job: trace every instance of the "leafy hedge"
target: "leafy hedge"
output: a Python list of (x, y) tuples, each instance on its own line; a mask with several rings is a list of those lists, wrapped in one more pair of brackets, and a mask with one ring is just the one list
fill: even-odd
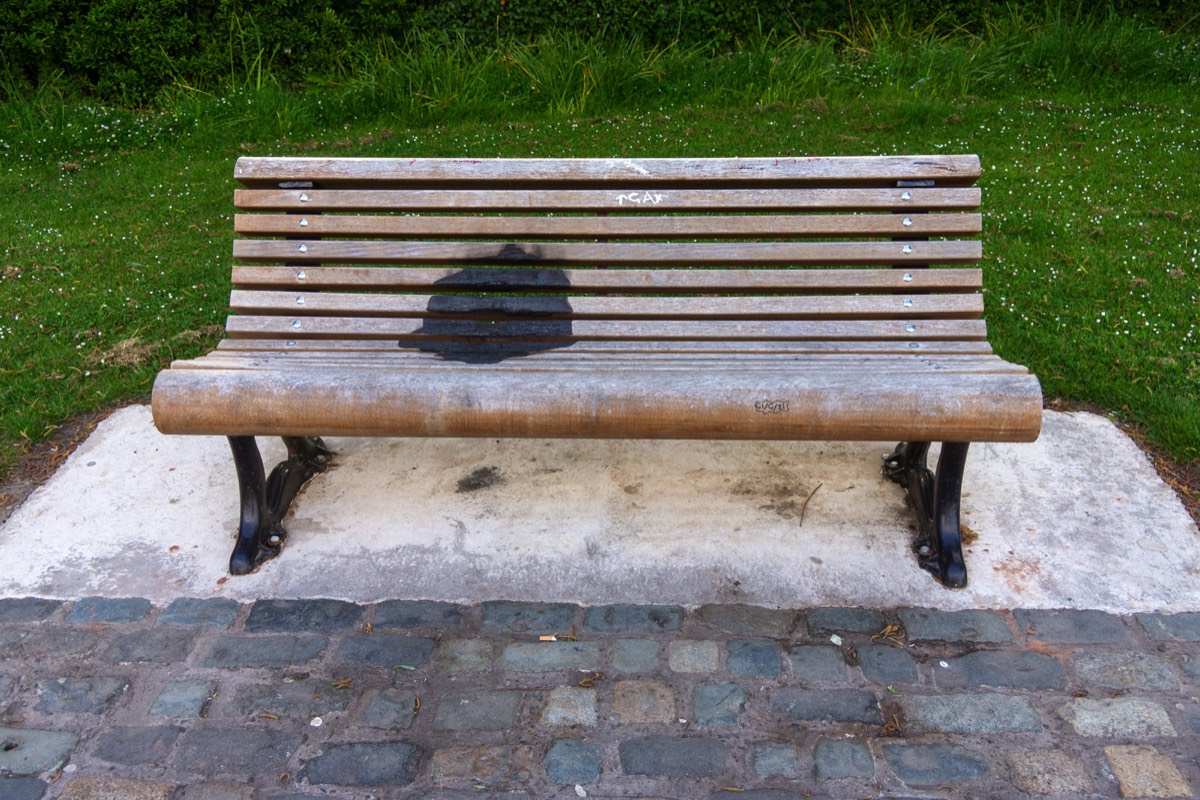
[[(273, 80), (297, 87), (313, 76), (332, 76), (384, 41), (403, 43), (411, 32), (441, 31), (461, 36), (473, 46), (486, 47), (500, 40), (533, 38), (549, 30), (641, 40), (654, 45), (677, 43), (727, 49), (737, 42), (764, 35), (815, 35), (824, 30), (852, 34), (870, 21), (901, 21), (912, 27), (947, 31), (980, 29), (990, 6), (972, 0), (635, 0), (0, 0), (0, 93), (10, 96), (49, 82), (61, 82), (103, 101), (128, 106), (146, 106), (164, 87), (176, 84), (206, 91)], [(1191, 22), (1192, 0), (1111, 0), (1107, 9), (1168, 29)], [(1047, 16), (1046, 0), (1012, 0), (1005, 12), (1035, 19)], [(1079, 13), (1073, 4), (1062, 13)]]

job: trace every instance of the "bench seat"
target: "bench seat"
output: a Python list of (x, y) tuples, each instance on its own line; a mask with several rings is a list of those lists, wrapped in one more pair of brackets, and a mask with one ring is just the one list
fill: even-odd
[[(968, 442), (1032, 442), (1041, 426), (1041, 390), (1034, 375), (992, 353), (983, 319), (978, 164), (974, 155), (807, 159), (239, 159), (234, 274), (226, 339), (207, 356), (175, 362), (157, 377), (151, 402), (156, 424), (163, 433), (229, 436), (242, 491), (242, 521), (230, 571), (247, 572), (277, 552), (285, 534), (280, 522), (297, 490), (329, 459), (322, 435), (901, 441), (884, 472), (908, 490), (922, 527), (915, 546), (919, 562), (949, 587), (966, 581), (958, 533), (958, 495)], [(262, 434), (283, 436), (290, 456), (267, 477), (253, 440)], [(924, 465), (930, 442), (944, 442), (936, 475)]]

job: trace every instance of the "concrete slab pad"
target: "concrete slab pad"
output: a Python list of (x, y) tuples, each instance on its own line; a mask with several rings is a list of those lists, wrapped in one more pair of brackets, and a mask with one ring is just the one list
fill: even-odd
[[(1029, 445), (974, 445), (964, 481), (964, 522), (979, 538), (966, 549), (971, 586), (961, 591), (944, 590), (917, 566), (908, 549), (914, 522), (899, 487), (880, 477), (880, 458), (895, 443), (331, 439), (337, 464), (305, 488), (286, 523), (291, 535), (284, 554), (249, 577), (229, 578), (225, 572), (238, 512), (234, 471), (224, 438), (163, 436), (153, 428), (147, 407), (133, 406), (114, 413), (0, 529), (0, 596), (141, 596), (163, 605), (178, 597), (325, 597), (367, 602), (397, 597), (466, 602), (496, 599), (540, 601), (675, 603), (740, 602), (770, 606), (850, 605), (884, 607), (914, 605), (945, 609), (1035, 607), (1095, 608), (1118, 613), (1200, 610), (1200, 534), (1173, 491), (1162, 482), (1137, 446), (1105, 419), (1091, 414), (1047, 412), (1042, 439)], [(262, 442), (269, 460), (283, 455), (278, 442)]]

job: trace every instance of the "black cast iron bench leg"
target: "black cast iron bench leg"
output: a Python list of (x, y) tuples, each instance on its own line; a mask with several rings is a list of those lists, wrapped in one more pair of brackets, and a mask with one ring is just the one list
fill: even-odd
[(969, 443), (947, 442), (942, 444), (936, 475), (927, 468), (926, 461), (930, 442), (900, 442), (891, 455), (885, 457), (884, 475), (904, 487), (910, 497), (919, 521), (921, 532), (914, 546), (920, 566), (933, 574), (938, 581), (948, 588), (963, 588), (968, 582), (962, 551), (960, 519), (961, 484)]
[(281, 523), (297, 493), (310, 478), (324, 470), (332, 454), (318, 437), (282, 437), (289, 456), (273, 468), (268, 478), (254, 436), (229, 436), (229, 441), (235, 463), (239, 483), (241, 512), (237, 540), (230, 559), (229, 572), (234, 575), (249, 574), (261, 564), (279, 553), (287, 534)]

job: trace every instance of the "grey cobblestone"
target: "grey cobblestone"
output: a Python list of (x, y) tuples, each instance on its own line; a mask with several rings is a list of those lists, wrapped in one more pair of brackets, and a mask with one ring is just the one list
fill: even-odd
[(105, 660), (113, 663), (142, 662), (174, 663), (184, 661), (191, 651), (196, 637), (191, 631), (165, 628), (144, 628), (117, 636), (101, 657)]
[(771, 697), (771, 710), (782, 715), (790, 721), (803, 722), (826, 720), (841, 722), (854, 722), (875, 725), (882, 725), (882, 713), (876, 696), (869, 691), (854, 689), (815, 690), (800, 688), (784, 688), (775, 690)]
[(707, 684), (695, 687), (693, 691), (693, 719), (697, 725), (708, 727), (737, 725), (743, 708), (747, 699), (746, 691), (738, 684)]
[(268, 599), (255, 602), (245, 623), (245, 630), (249, 632), (270, 633), (335, 633), (351, 630), (358, 627), (364, 613), (363, 607), (352, 603), (330, 599), (298, 600)]
[(172, 726), (134, 727), (116, 727), (103, 731), (98, 738), (95, 755), (107, 762), (124, 765), (139, 765), (159, 763), (165, 759), (182, 730)]
[(370, 691), (369, 699), (359, 724), (369, 727), (385, 730), (406, 729), (410, 728), (418, 709), (418, 696), (414, 690), (402, 688), (391, 688)]
[(553, 604), (502, 601), (483, 603), (482, 612), (482, 623), (484, 630), (518, 633), (531, 633), (545, 635), (571, 632), (579, 608), (573, 604)]
[(741, 676), (778, 677), (781, 672), (781, 649), (778, 644), (771, 642), (750, 642), (737, 641), (729, 643), (729, 654), (727, 658), (727, 668), (731, 674)]
[(523, 696), (519, 691), (485, 690), (470, 692), (450, 692), (443, 695), (438, 704), (434, 724), (435, 730), (506, 730), (516, 724)]
[(38, 684), (40, 699), (36, 706), (37, 710), (50, 714), (69, 713), (103, 714), (115, 705), (129, 689), (129, 681), (123, 678), (109, 677), (91, 677), (76, 679), (61, 678), (56, 680), (43, 681)]
[[(677, 606), (608, 605), (597, 610), (562, 604), (500, 602), (484, 607), (413, 601), (381, 603), (178, 601), (128, 622), (66, 622), (81, 602), (0, 602), (0, 715), (11, 723), (0, 731), (0, 797), (44, 796), (46, 800), (210, 800), (312, 800), (316, 797), (529, 800), (545, 797), (620, 797), (752, 800), (934, 797), (951, 785), (965, 798), (1085, 797), (1095, 800), (1175, 794), (1200, 796), (1200, 649), (1188, 637), (1185, 615), (1128, 617), (1037, 612), (828, 609), (781, 611), (720, 604), (685, 613)], [(912, 645), (902, 648), (873, 637), (898, 617)], [(538, 634), (569, 632), (579, 641), (538, 642)], [(86, 616), (113, 617), (103, 606)], [(566, 630), (541, 627), (566, 620)]]
[(386, 742), (360, 742), (326, 745), (321, 755), (307, 762), (302, 771), (302, 777), (312, 784), (328, 784), (369, 787), (403, 785), (409, 784), (415, 779), (422, 748), (414, 744), (402, 741)]
[(588, 609), (585, 615), (585, 625), (591, 630), (602, 633), (626, 633), (633, 634), (674, 632), (681, 630), (683, 618), (683, 609), (678, 606), (652, 605), (619, 605), (599, 606)]
[(1066, 686), (1066, 674), (1062, 663), (1055, 657), (1029, 651), (1020, 650), (1016, 651), (977, 651), (960, 657), (937, 660), (932, 667), (936, 685), (945, 688), (957, 688), (973, 686), (1005, 687), (1027, 689), (1060, 689)]
[(328, 637), (312, 635), (275, 635), (248, 637), (232, 634), (224, 634), (211, 644), (198, 660), (199, 666), (230, 669), (239, 668), (278, 668), (303, 665), (321, 655), (329, 643)]
[(596, 692), (592, 689), (576, 687), (557, 687), (550, 692), (541, 716), (541, 724), (551, 726), (575, 726), (594, 727), (597, 723)]
[(644, 673), (654, 671), (658, 665), (659, 644), (656, 640), (642, 639), (620, 639), (614, 641), (612, 645), (612, 660), (613, 668), (619, 672), (631, 674)]
[(987, 643), (1007, 643), (1013, 641), (1013, 636), (1004, 617), (997, 613), (981, 610), (942, 611), (916, 608), (907, 608), (898, 610), (898, 615), (910, 641), (941, 641)]
[(1138, 621), (1149, 637), (1158, 641), (1178, 641), (1195, 642), (1200, 641), (1200, 612), (1190, 612), (1169, 615), (1159, 614), (1137, 614)]
[(796, 615), (795, 611), (770, 609), (754, 606), (731, 604), (709, 604), (701, 607), (694, 612), (695, 619), (705, 624), (734, 635), (761, 637), (771, 639), (784, 639), (790, 635), (795, 625)]
[(1042, 642), (1058, 644), (1132, 644), (1132, 634), (1119, 617), (1097, 611), (1083, 610), (1036, 610), (1018, 609), (1013, 614), (1021, 630), (1030, 638)]
[(885, 685), (895, 683), (913, 684), (918, 681), (918, 672), (916, 662), (906, 650), (890, 645), (862, 645), (857, 648), (859, 663), (865, 677), (871, 682)]
[(1030, 700), (1024, 697), (995, 694), (964, 693), (936, 696), (906, 695), (899, 701), (905, 712), (906, 722), (928, 730), (950, 733), (973, 733), (982, 734), (1008, 732), (1034, 732), (1042, 730), (1042, 721)]
[(8, 800), (40, 800), (44, 795), (49, 785), (38, 778), (28, 777), (12, 777), (0, 776), (0, 796)]
[(345, 710), (349, 704), (350, 697), (348, 692), (335, 689), (328, 682), (318, 683), (312, 679), (288, 682), (246, 685), (238, 689), (233, 697), (233, 706), (236, 711), (258, 717), (268, 714), (281, 718), (291, 718), (307, 721), (314, 717)]
[(66, 762), (78, 743), (78, 736), (74, 733), (26, 728), (0, 727), (0, 772), (18, 776), (28, 776), (55, 770)]
[(165, 687), (156, 699), (150, 709), (150, 714), (166, 718), (183, 719), (199, 717), (203, 715), (217, 688), (216, 683), (208, 680), (185, 680), (174, 682)]
[(698, 674), (715, 672), (719, 665), (720, 652), (718, 644), (713, 641), (675, 640), (668, 645), (668, 663), (671, 670), (675, 672)]
[(209, 779), (225, 775), (239, 777), (251, 774), (281, 774), (286, 771), (289, 759), (301, 744), (302, 737), (297, 734), (273, 730), (227, 729), (204, 728), (184, 731), (175, 749), (174, 759), (177, 766), (186, 772), (204, 776)]
[[(976, 753), (960, 745), (934, 744), (895, 744), (889, 743), (882, 746), (884, 756), (889, 766), (899, 779), (906, 784), (918, 787), (934, 787), (966, 780), (982, 778), (988, 774), (989, 767), (986, 761)], [(961, 787), (955, 787), (969, 797), (971, 795)]]
[(556, 784), (586, 784), (594, 782), (599, 779), (601, 765), (603, 761), (603, 753), (599, 748), (589, 743), (572, 739), (557, 739), (551, 744), (543, 761), (544, 766), (550, 779)]
[(131, 623), (144, 619), (151, 607), (150, 600), (143, 598), (118, 598), (88, 597), (78, 601), (66, 617), (66, 622), (79, 624), (90, 623)]
[(1164, 708), (1151, 700), (1132, 697), (1097, 699), (1077, 698), (1062, 706), (1058, 712), (1061, 717), (1072, 725), (1080, 736), (1112, 739), (1173, 737), (1177, 734)]
[(474, 673), (485, 672), (491, 668), (494, 649), (490, 642), (474, 639), (442, 641), (436, 652), (435, 661), (436, 667), (455, 673)]
[(41, 621), (47, 619), (60, 609), (63, 605), (61, 601), (36, 598), (0, 598), (0, 623), (5, 624), (23, 623)]
[(174, 601), (162, 612), (157, 621), (161, 624), (189, 626), (200, 626), (209, 628), (226, 629), (232, 625), (240, 610), (241, 605), (232, 599), (222, 598), (199, 599), (195, 598), (182, 598)]
[(816, 741), (813, 752), (815, 773), (818, 780), (865, 779), (873, 779), (875, 772), (874, 760), (867, 742), (860, 739), (841, 738), (841, 739), (821, 738)]
[(719, 776), (725, 772), (729, 754), (729, 746), (717, 739), (704, 737), (684, 737), (656, 735), (623, 741), (618, 747), (622, 771), (628, 775), (646, 775), (670, 778), (699, 778)]
[(345, 637), (334, 656), (334, 662), (341, 666), (381, 667), (416, 666), (427, 664), (434, 648), (434, 640), (400, 634), (375, 633), (368, 635), (356, 635)]
[(380, 603), (375, 608), (373, 625), (377, 628), (421, 628), (450, 629), (460, 626), (463, 622), (463, 609), (457, 605), (445, 602), (396, 600)]
[(1174, 692), (1179, 690), (1179, 681), (1172, 671), (1166, 660), (1159, 656), (1148, 653), (1099, 651), (1078, 653), (1072, 657), (1070, 663), (1075, 673), (1085, 686), (1115, 689), (1135, 689), (1145, 691)]
[(526, 642), (507, 645), (502, 652), (501, 662), (504, 669), (520, 672), (548, 672), (568, 670), (598, 670), (600, 660), (598, 646), (593, 642)]
[(800, 778), (802, 773), (796, 745), (790, 742), (782, 741), (769, 741), (755, 744), (752, 749), (752, 761), (755, 775), (763, 780), (775, 777), (792, 778)]
[(788, 654), (794, 676), (802, 682), (817, 681), (836, 682), (845, 681), (847, 674), (846, 664), (840, 650), (834, 647), (822, 645), (807, 645), (794, 648)]
[(868, 609), (854, 608), (816, 608), (804, 612), (810, 634), (817, 636), (824, 634), (874, 634), (883, 629), (887, 624), (881, 612)]

